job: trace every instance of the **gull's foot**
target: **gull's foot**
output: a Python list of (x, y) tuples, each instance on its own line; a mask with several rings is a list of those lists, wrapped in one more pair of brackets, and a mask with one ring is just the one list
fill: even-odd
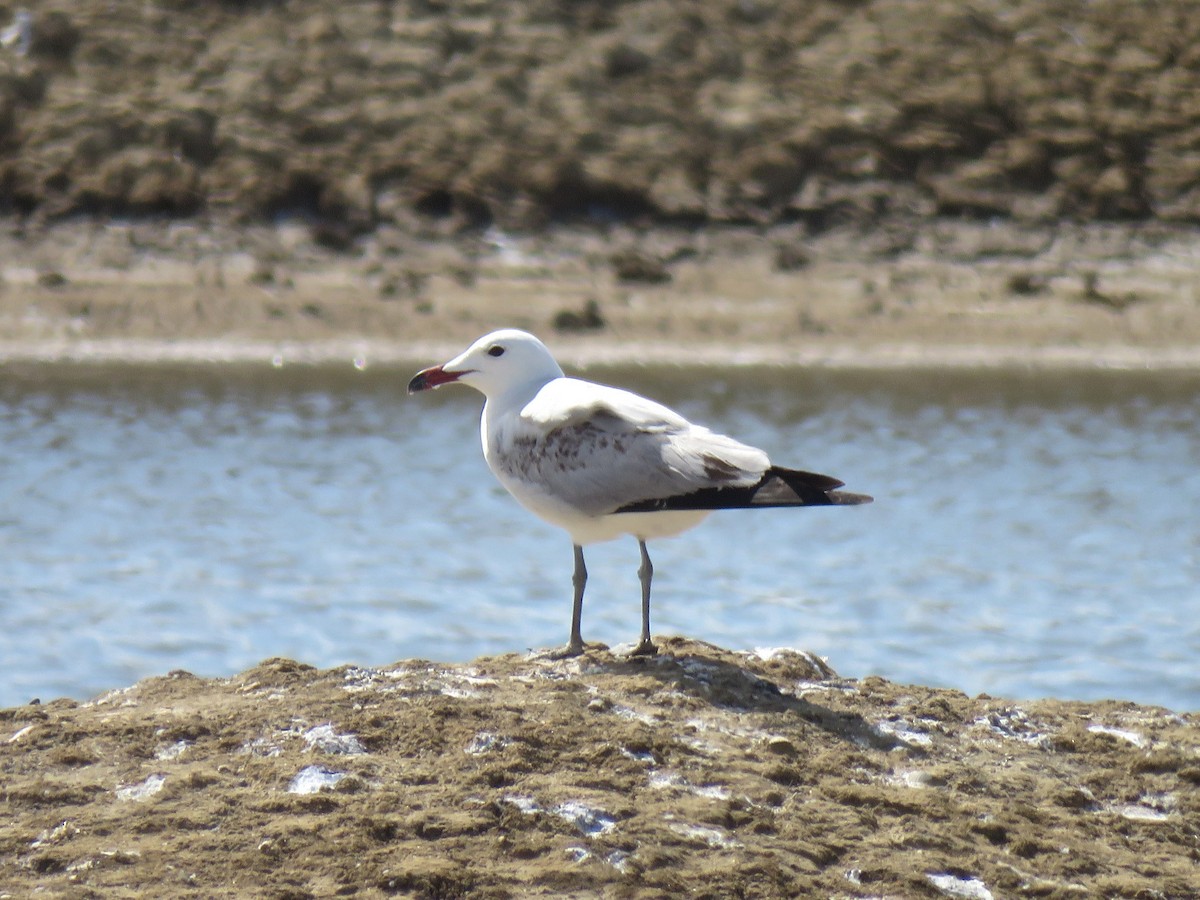
[(552, 660), (557, 660), (573, 658), (583, 654), (586, 649), (586, 645), (581, 641), (570, 641), (568, 644), (558, 649), (548, 650), (537, 655)]
[(632, 657), (655, 656), (658, 654), (658, 648), (648, 639), (640, 642), (629, 654)]

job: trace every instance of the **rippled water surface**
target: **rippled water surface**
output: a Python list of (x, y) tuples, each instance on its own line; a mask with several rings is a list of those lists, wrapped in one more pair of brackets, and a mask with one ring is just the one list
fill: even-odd
[[(208, 676), (232, 674), (269, 656), (289, 656), (315, 665), (382, 664), (410, 656), (452, 660), (563, 643), (569, 621), (571, 554), (567, 537), (524, 512), (494, 483), (479, 454), (478, 396), (465, 388), (406, 398), (407, 370), (9, 367), (0, 368), (0, 707), (63, 695), (82, 698), (177, 668)], [(767, 449), (776, 461), (834, 474), (878, 499), (869, 507), (721, 513), (681, 537), (655, 544), (655, 628), (738, 648), (788, 646), (815, 650), (846, 676), (870, 674), (1014, 697), (1123, 698), (1200, 710), (1200, 377), (1159, 374), (844, 374), (775, 370), (737, 372), (636, 370), (593, 372), (591, 376), (653, 394), (700, 421)], [(636, 544), (630, 539), (590, 548), (584, 637), (616, 644), (637, 638), (639, 611)]]

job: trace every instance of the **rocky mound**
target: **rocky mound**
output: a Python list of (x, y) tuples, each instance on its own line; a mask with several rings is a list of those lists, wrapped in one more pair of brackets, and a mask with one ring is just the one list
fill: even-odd
[(434, 220), (450, 228), (493, 221), (527, 228), (566, 218), (667, 220), (681, 223), (802, 221), (815, 228), (887, 213), (996, 215), (1038, 220), (1072, 216), (1200, 221), (1200, 21), (1190, 0), (1141, 3), (1059, 0), (930, 0), (915, 10), (908, 0), (784, 3), (767, 0), (723, 0), (681, 7), (670, 1), (445, 3), (440, 0), (239, 2), (44, 0), (29, 19), (12, 4), (0, 4), (0, 23), (13, 22), (0, 48), (0, 209), (37, 216), (226, 213), (255, 220), (292, 212), (316, 217), (334, 244), (381, 223)]
[(602, 897), (1192, 897), (1200, 893), (1200, 731), (1193, 717), (1126, 703), (1012, 702), (886, 682), (841, 680), (819, 660), (789, 650), (738, 654), (684, 639), (666, 639), (659, 658), (635, 661), (596, 648), (577, 661), (553, 662), (511, 654), (456, 666), (409, 660), (385, 669), (343, 668), (325, 672), (277, 659), (228, 680), (203, 680), (179, 671), (82, 704), (60, 701), (0, 711), (0, 896), (349, 897), (491, 898), (541, 896)]

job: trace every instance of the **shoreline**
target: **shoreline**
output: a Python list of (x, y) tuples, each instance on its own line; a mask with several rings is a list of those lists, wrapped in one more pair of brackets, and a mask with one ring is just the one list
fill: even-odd
[(494, 231), (453, 236), (379, 231), (342, 254), (322, 248), (302, 226), (236, 227), (228, 225), (64, 223), (27, 236), (0, 235), (0, 321), (0, 365), (20, 363), (407, 364), (452, 356), (481, 334), (505, 326), (537, 333), (567, 365), (783, 366), (854, 370), (1070, 369), (1200, 370), (1200, 286), (1194, 278), (1195, 229), (1104, 225), (1031, 226), (940, 220), (914, 226), (902, 251), (883, 240), (897, 225), (807, 235), (800, 229), (555, 229), (541, 234), (511, 235)]
[[(867, 348), (847, 344), (800, 348), (777, 346), (681, 346), (665, 342), (597, 342), (554, 341), (561, 362), (574, 368), (633, 366), (711, 369), (791, 368), (849, 372), (999, 370), (1064, 372), (1113, 371), (1200, 373), (1200, 346), (1143, 347), (1114, 345), (1079, 346), (1053, 345), (1034, 347), (973, 345), (878, 344)], [(402, 368), (452, 356), (461, 351), (463, 344), (449, 341), (385, 342), (347, 338), (314, 341), (168, 340), (113, 339), (33, 342), (0, 341), (0, 367), (15, 365), (92, 364), (126, 366), (167, 365), (245, 365), (278, 368), (297, 366), (318, 368), (347, 366), (361, 370), (373, 367)]]

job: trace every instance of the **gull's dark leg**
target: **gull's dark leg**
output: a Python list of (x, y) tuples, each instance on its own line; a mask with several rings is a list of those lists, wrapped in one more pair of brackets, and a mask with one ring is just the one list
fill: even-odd
[(586, 649), (581, 636), (581, 618), (583, 597), (587, 579), (587, 574), (582, 547), (578, 545), (573, 545), (574, 553), (574, 570), (572, 582), (574, 587), (574, 593), (571, 628), (569, 639), (566, 646), (550, 654), (552, 658), (567, 658), (580, 655)]
[(639, 539), (639, 545), (641, 557), (641, 565), (638, 571), (642, 589), (642, 626), (640, 642), (632, 652), (632, 656), (656, 655), (658, 651), (651, 639), (650, 626), (650, 597), (653, 568), (644, 540)]

